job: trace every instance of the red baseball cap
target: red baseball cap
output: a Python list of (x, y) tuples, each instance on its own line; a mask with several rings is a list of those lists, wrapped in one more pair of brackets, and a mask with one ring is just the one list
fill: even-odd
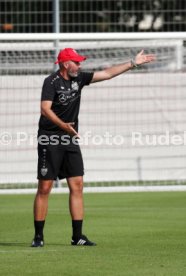
[(84, 56), (82, 56), (77, 53), (74, 49), (70, 48), (66, 48), (62, 50), (61, 50), (58, 55), (57, 60), (55, 63), (56, 64), (60, 63), (58, 62), (63, 62), (71, 60), (74, 61), (80, 62), (85, 60), (87, 58)]

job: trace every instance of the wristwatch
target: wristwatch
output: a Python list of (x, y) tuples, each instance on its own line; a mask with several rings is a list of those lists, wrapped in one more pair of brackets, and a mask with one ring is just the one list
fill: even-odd
[(140, 65), (137, 65), (135, 61), (133, 60), (135, 59), (131, 59), (130, 62), (131, 62), (131, 66), (134, 68), (136, 68)]

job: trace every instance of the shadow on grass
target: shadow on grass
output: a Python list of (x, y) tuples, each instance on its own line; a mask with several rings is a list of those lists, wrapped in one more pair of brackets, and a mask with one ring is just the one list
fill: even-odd
[[(0, 246), (5, 247), (25, 247), (23, 248), (27, 247), (26, 248), (30, 247), (31, 249), (31, 240), (29, 244), (29, 242), (4, 242), (0, 241)], [(48, 248), (51, 247), (71, 247), (71, 245), (70, 244), (60, 243), (45, 243), (45, 246), (43, 246)]]
[(28, 247), (29, 244), (28, 243), (18, 242), (1, 242), (0, 240), (0, 246), (11, 247), (21, 246), (22, 247)]

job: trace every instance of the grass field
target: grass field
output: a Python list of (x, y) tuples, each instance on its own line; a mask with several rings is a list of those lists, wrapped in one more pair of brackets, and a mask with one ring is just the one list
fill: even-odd
[(30, 244), (33, 237), (32, 212), (33, 195), (0, 195), (0, 275), (5, 276), (20, 276), (33, 275), (48, 276), (52, 275), (75, 276), (167, 276), (186, 276), (186, 193), (182, 192), (163, 192), (161, 193), (132, 193), (98, 194), (85, 194), (85, 207), (86, 213), (84, 225), (84, 232), (91, 239), (99, 244), (95, 247), (74, 247), (70, 246), (71, 233), (71, 223), (68, 208), (68, 195), (51, 195), (49, 205), (49, 212), (45, 227), (45, 240), (46, 244), (44, 248), (30, 248)]

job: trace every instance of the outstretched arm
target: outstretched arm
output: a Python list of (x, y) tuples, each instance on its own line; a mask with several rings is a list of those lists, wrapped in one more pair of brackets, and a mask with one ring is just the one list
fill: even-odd
[(153, 54), (147, 54), (149, 55), (144, 54), (144, 50), (143, 50), (137, 54), (134, 60), (132, 60), (128, 62), (116, 65), (105, 69), (105, 70), (94, 72), (94, 74), (91, 83), (110, 79), (119, 75), (137, 66), (142, 64), (149, 63), (155, 60), (155, 55)]

